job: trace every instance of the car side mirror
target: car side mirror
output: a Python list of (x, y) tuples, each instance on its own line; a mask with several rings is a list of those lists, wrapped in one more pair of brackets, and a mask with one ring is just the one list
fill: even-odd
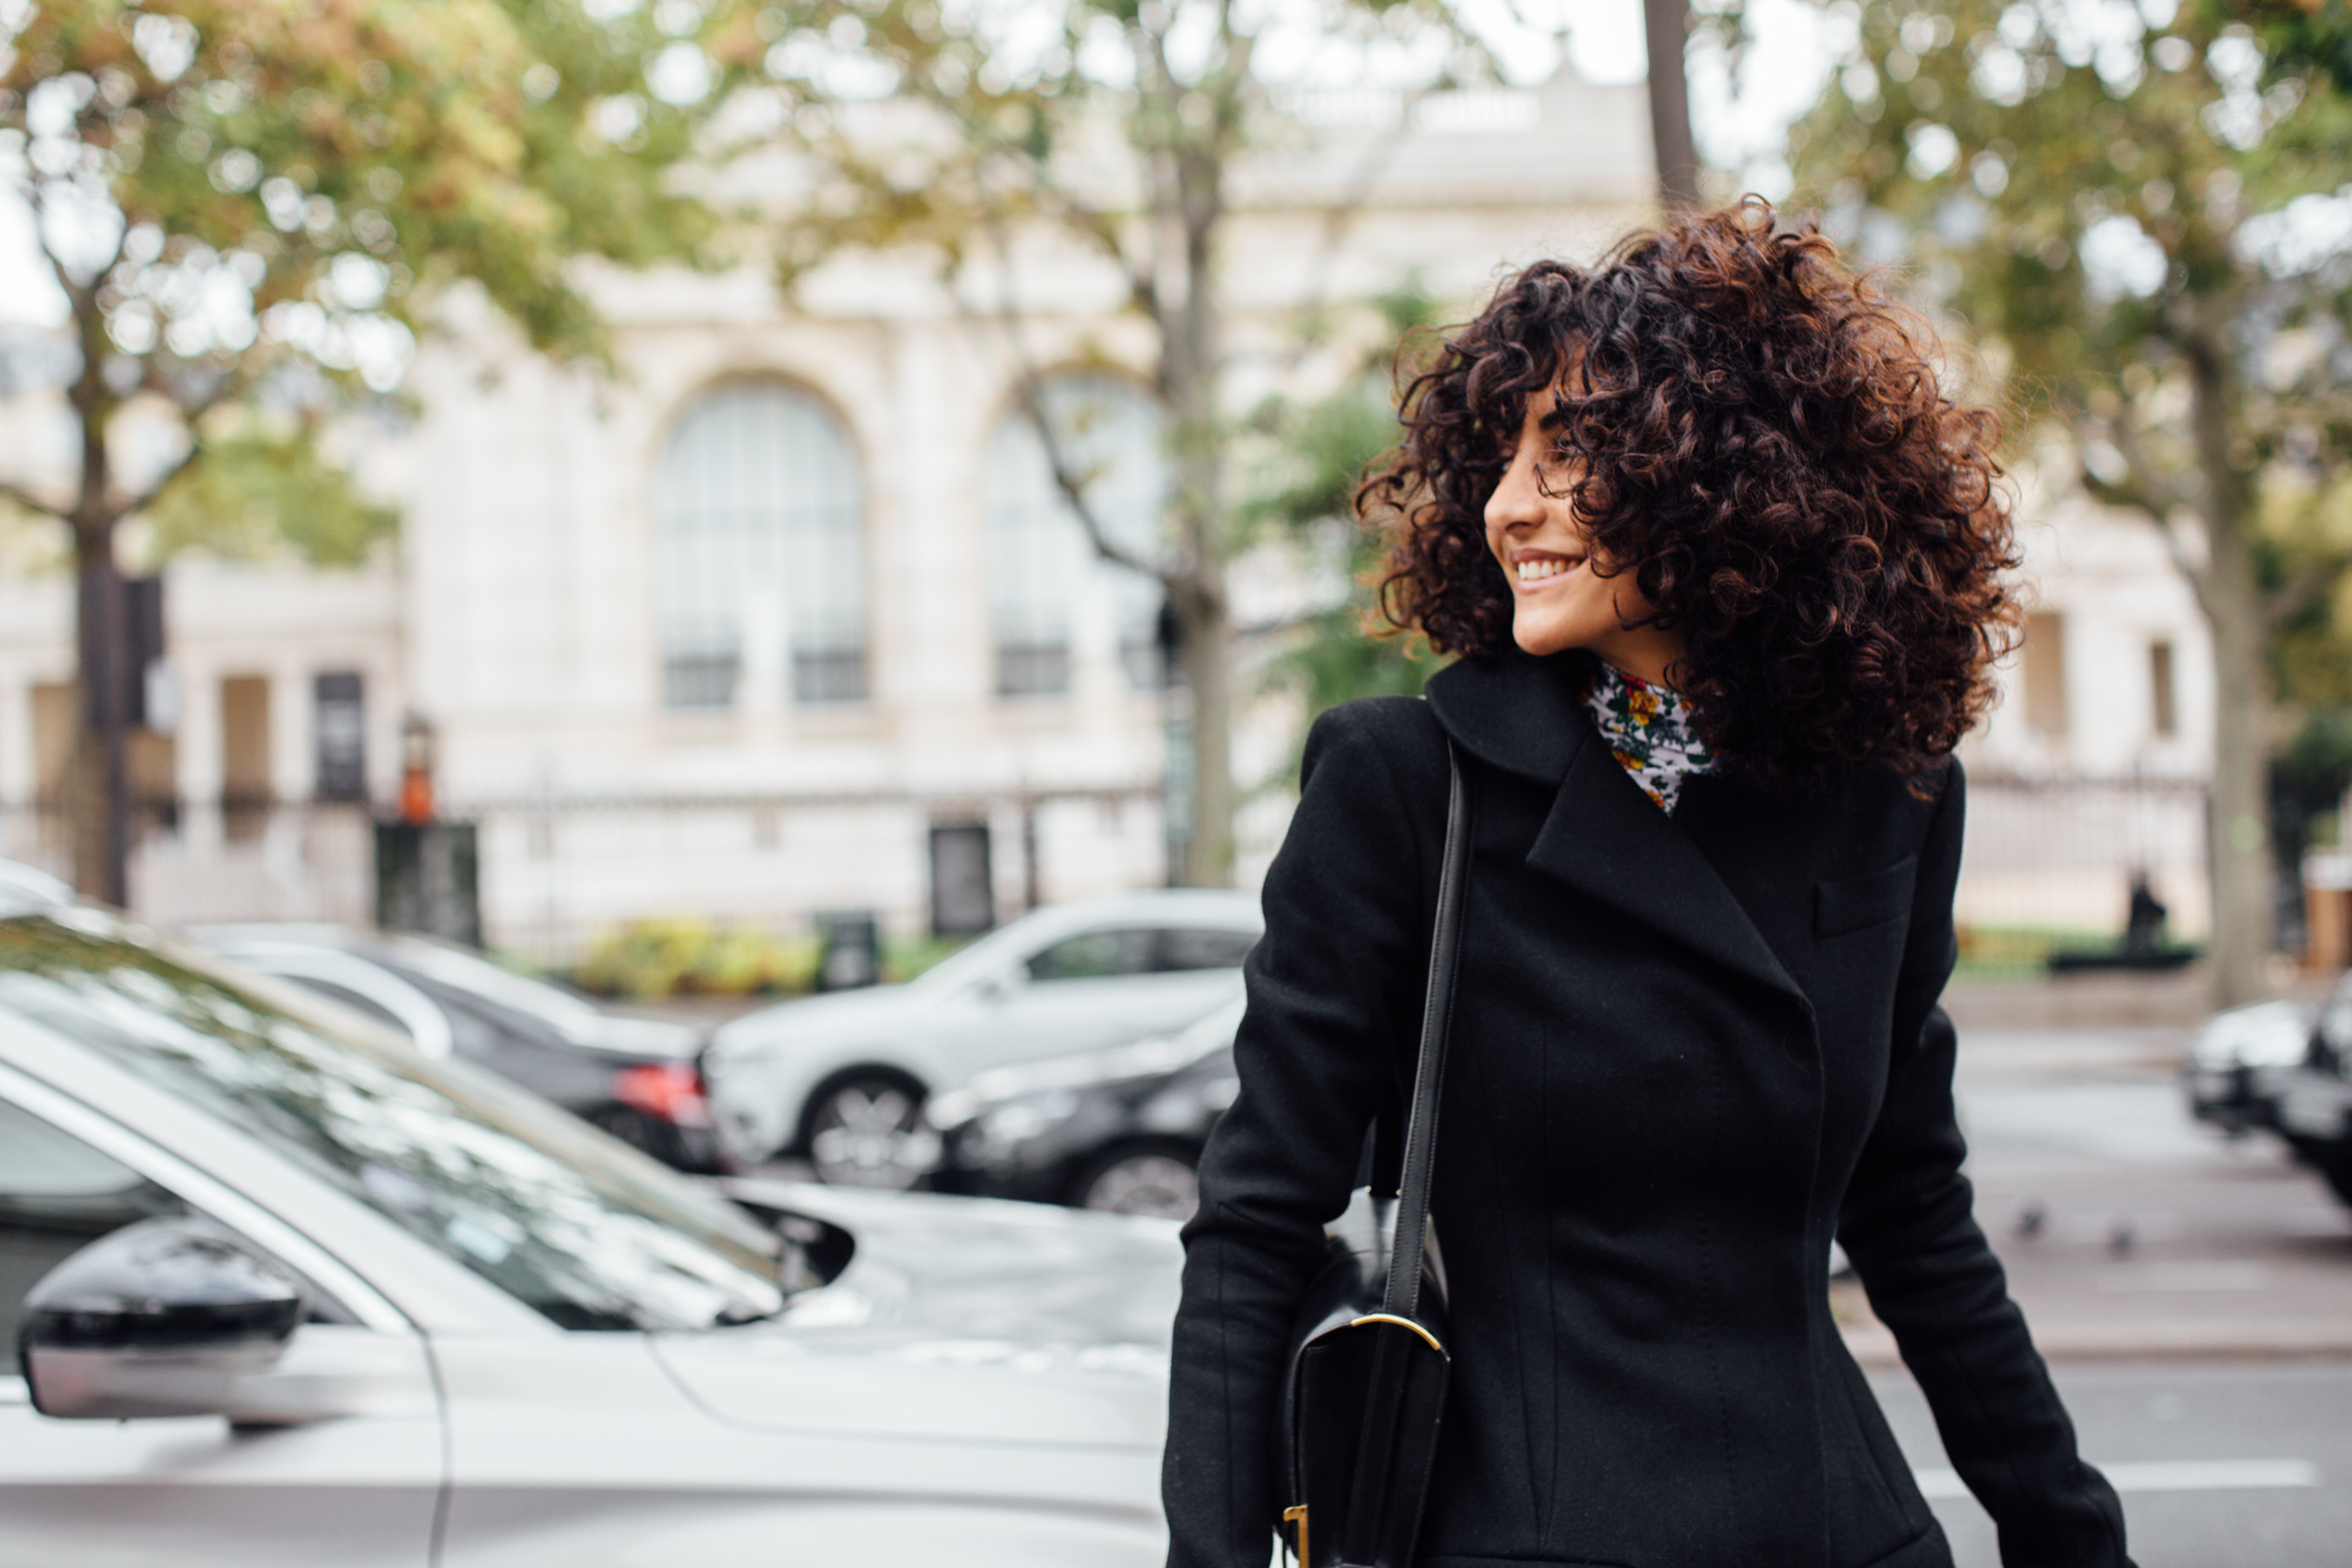
[(217, 1223), (194, 1216), (165, 1216), (125, 1226), (74, 1253), (40, 1279), (26, 1296), (16, 1350), (34, 1406), (47, 1416), (84, 1419), (184, 1416), (228, 1413), (241, 1378), (270, 1369), (306, 1313), (302, 1286)]
[(1025, 967), (1016, 965), (990, 974), (979, 981), (973, 993), (979, 1000), (992, 1005), (1004, 1003), (1029, 981)]

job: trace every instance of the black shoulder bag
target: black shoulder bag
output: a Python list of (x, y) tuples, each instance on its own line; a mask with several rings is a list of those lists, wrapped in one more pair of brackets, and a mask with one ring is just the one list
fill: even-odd
[(1459, 763), (1449, 739), (1449, 805), (1417, 1063), (1412, 1092), (1391, 1255), (1382, 1282), (1368, 1276), (1355, 1255), (1335, 1239), (1332, 1258), (1311, 1285), (1295, 1333), (1283, 1413), (1286, 1486), (1283, 1533), (1303, 1568), (1410, 1568), (1432, 1471), (1449, 1376), (1450, 1359), (1444, 1348), (1444, 1283), (1428, 1219), (1431, 1175), (1469, 848), (1468, 798)]

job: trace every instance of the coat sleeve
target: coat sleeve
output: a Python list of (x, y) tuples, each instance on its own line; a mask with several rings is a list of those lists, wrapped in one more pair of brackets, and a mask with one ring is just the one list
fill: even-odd
[[(1336, 708), (1317, 721), (1306, 743), (1300, 803), (1264, 885), (1265, 933), (1244, 964), (1248, 1003), (1234, 1044), (1240, 1088), (1202, 1155), (1200, 1211), (1187, 1227), (1181, 1301), (1174, 1326), (1163, 1497), (1171, 1534), (1171, 1568), (1265, 1568), (1280, 1505), (1276, 1489), (1277, 1403), (1289, 1333), (1307, 1281), (1323, 1258), (1325, 1227), (1347, 1207), (1369, 1126), (1395, 1087), (1401, 1041), (1423, 986), (1423, 888), (1443, 833), (1444, 747), (1423, 704), (1391, 700)], [(1406, 807), (1407, 795), (1434, 799), (1434, 822)]]
[(2080, 1459), (2072, 1426), (1973, 1211), (1952, 1091), (1957, 1042), (1954, 1026), (1937, 1002), (1957, 956), (1952, 910), (1962, 839), (1964, 781), (1955, 762), (1921, 852), (1911, 932), (1897, 988), (1894, 1058), (1879, 1117), (1850, 1184), (1839, 1236), (1864, 1286), (1873, 1310), (1893, 1332), (1905, 1361), (1927, 1398), (1948, 1457), (1996, 1523), (2004, 1568), (2129, 1568), (2120, 1504), (2105, 1478)]

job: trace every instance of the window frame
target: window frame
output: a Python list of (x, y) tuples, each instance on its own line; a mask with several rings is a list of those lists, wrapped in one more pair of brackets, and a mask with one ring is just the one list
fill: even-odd
[[(987, 429), (981, 467), (981, 524), (992, 697), (1002, 703), (1068, 699), (1077, 689), (1080, 668), (1097, 652), (1107, 658), (1120, 690), (1146, 695), (1165, 689), (1168, 675), (1160, 654), (1160, 590), (1153, 585), (1153, 612), (1136, 627), (1126, 624), (1126, 593), (1110, 594), (1105, 607), (1108, 642), (1103, 649), (1084, 649), (1079, 616), (1061, 617), (1058, 639), (1042, 638), (1030, 627), (1009, 627), (1001, 620), (997, 574), (1005, 553), (1003, 514), (1034, 498), (999, 495), (1000, 458), (1008, 438), (1022, 442), (1020, 462), (1047, 462), (1043, 516), (1025, 516), (1017, 527), (1046, 538), (1060, 537), (1068, 552), (1072, 595), (1100, 596), (1104, 574), (1140, 583), (1139, 574), (1101, 560), (1052, 479), (1049, 464), (1023, 401), (1011, 398)], [(1055, 396), (1083, 399), (1090, 391), (1110, 393), (1129, 406), (1150, 414), (1162, 515), (1176, 485), (1164, 447), (1168, 419), (1161, 403), (1140, 380), (1115, 369), (1097, 366), (1066, 366), (1047, 372), (1037, 381), (1051, 417)], [(1020, 546), (1024, 552), (1039, 548), (1038, 537), (1026, 537)]]
[[(645, 469), (657, 710), (672, 720), (724, 718), (746, 712), (745, 681), (754, 655), (776, 666), (769, 671), (778, 710), (798, 713), (856, 710), (874, 701), (876, 616), (872, 531), (875, 495), (866, 449), (845, 410), (817, 387), (790, 374), (763, 372), (726, 376), (698, 384), (674, 403)], [(672, 644), (672, 557), (683, 531), (677, 514), (688, 509), (674, 500), (667, 481), (681, 439), (699, 416), (728, 397), (777, 395), (813, 418), (816, 427), (836, 443), (848, 495), (847, 557), (856, 576), (856, 636), (855, 645), (797, 642), (790, 598), (797, 515), (831, 505), (795, 498), (787, 490), (759, 503), (773, 531), (767, 542), (749, 547), (772, 552), (780, 563), (778, 586), (783, 631), (779, 647), (753, 648), (746, 617), (736, 616), (731, 625), (731, 651), (719, 651), (715, 637), (688, 650), (689, 639)], [(696, 680), (724, 691), (717, 700), (679, 701), (682, 668)], [(856, 672), (841, 692), (823, 691), (848, 666)], [(751, 530), (739, 523), (738, 554)]]
[(415, 1334), (418, 1325), (340, 1258), (233, 1187), (79, 1099), (0, 1059), (0, 1100), (75, 1138), (176, 1197), (192, 1210), (215, 1220), (333, 1298), (362, 1327), (380, 1332)]

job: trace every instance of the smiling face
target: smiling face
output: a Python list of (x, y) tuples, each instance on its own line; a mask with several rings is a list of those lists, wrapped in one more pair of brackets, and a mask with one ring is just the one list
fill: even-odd
[(1487, 542), (1510, 584), (1514, 600), (1513, 638), (1523, 650), (1541, 656), (1581, 647), (1644, 681), (1663, 684), (1669, 667), (1684, 652), (1680, 634), (1640, 623), (1654, 612), (1629, 573), (1602, 576), (1587, 532), (1570, 500), (1577, 477), (1575, 463), (1556, 451), (1552, 398), (1548, 393), (1531, 395), (1505, 473), (1484, 510)]

